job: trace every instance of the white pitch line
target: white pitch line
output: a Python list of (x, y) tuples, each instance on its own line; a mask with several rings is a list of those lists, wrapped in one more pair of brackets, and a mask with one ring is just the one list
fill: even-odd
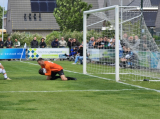
[[(153, 91), (160, 93), (160, 90), (153, 89), (140, 86), (126, 83), (122, 82), (118, 81), (120, 82), (116, 82), (118, 83), (131, 86), (134, 87), (136, 87), (142, 89)], [(106, 80), (109, 80), (116, 81), (114, 80), (102, 77), (92, 75), (86, 74), (75, 72), (69, 70), (65, 70), (65, 71), (75, 73), (81, 74), (89, 76), (98, 78)], [(24, 62), (22, 61), (20, 62), (27, 63), (35, 65), (39, 65), (37, 64), (32, 63), (28, 62)]]
[(119, 90), (64, 90), (50, 91), (0, 91), (0, 93), (52, 93), (56, 92), (54, 93), (59, 92), (63, 92), (61, 93), (66, 92), (111, 92), (124, 91), (137, 90), (141, 90), (139, 89), (121, 89)]

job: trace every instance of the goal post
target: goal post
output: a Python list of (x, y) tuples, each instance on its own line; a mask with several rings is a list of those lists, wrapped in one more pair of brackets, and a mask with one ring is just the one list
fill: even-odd
[(119, 41), (118, 43), (119, 37), (119, 7), (118, 5), (114, 5), (116, 6), (107, 7), (99, 9), (92, 10), (86, 11), (83, 12), (83, 58), (84, 56), (83, 61), (83, 74), (87, 74), (86, 67), (87, 69), (87, 65), (86, 58), (87, 58), (86, 53), (86, 44), (87, 40), (86, 42), (87, 36), (86, 37), (87, 33), (87, 14), (90, 14), (94, 12), (102, 12), (108, 10), (115, 9), (115, 38), (117, 42), (114, 43), (116, 43), (115, 47), (116, 45), (115, 49), (116, 57), (118, 58), (115, 58), (115, 62), (116, 66), (115, 65), (116, 69), (115, 72), (116, 76), (115, 77), (116, 81), (119, 81), (119, 44), (118, 46)]

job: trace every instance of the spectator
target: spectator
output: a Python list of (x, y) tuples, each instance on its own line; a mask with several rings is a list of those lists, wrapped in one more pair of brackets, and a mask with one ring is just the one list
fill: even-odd
[(38, 40), (37, 42), (36, 37), (34, 37), (33, 41), (31, 43), (31, 48), (38, 48)]
[(128, 37), (127, 33), (124, 33), (123, 38), (121, 40), (121, 45), (122, 47), (125, 46), (128, 40)]
[(104, 48), (107, 49), (109, 43), (108, 42), (107, 37), (104, 37)]
[(68, 40), (67, 46), (71, 49), (72, 41), (72, 39), (70, 37)]
[(134, 40), (133, 36), (130, 36), (128, 39), (129, 44), (132, 45), (133, 45), (135, 41)]
[(133, 52), (130, 51), (130, 48), (126, 47), (128, 46), (123, 46), (123, 57), (119, 60), (121, 61), (120, 66), (120, 67), (124, 67), (124, 68), (133, 66), (134, 59), (134, 55)]
[(58, 38), (55, 38), (54, 41), (53, 40), (51, 44), (52, 48), (58, 48), (59, 47), (59, 43)]
[(13, 43), (10, 39), (10, 37), (8, 37), (8, 38), (4, 45), (7, 47), (5, 48), (12, 48), (13, 44)]
[(16, 37), (15, 39), (14, 46), (15, 48), (19, 48), (20, 47), (20, 43), (17, 39)]
[(74, 48), (76, 46), (80, 46), (81, 45), (79, 41), (78, 43), (78, 40), (74, 38), (72, 44), (71, 48)]
[(63, 36), (59, 42), (59, 48), (65, 48), (67, 46), (67, 42), (63, 39), (65, 38)]
[(80, 60), (80, 64), (84, 64), (82, 63), (83, 57), (83, 46), (81, 45), (80, 44), (79, 49), (78, 51), (79, 55), (77, 55), (74, 63), (71, 64), (75, 64), (79, 61), (77, 60)]
[(88, 42), (88, 46), (91, 50), (93, 48), (94, 38), (95, 37), (91, 37), (89, 43)]
[(46, 39), (42, 38), (41, 37), (40, 48), (45, 48), (46, 47), (46, 43), (43, 41)]
[(4, 44), (4, 41), (3, 43), (2, 38), (0, 38), (0, 48), (3, 48)]
[(115, 39), (114, 37), (110, 43), (110, 49), (115, 49)]
[(96, 39), (93, 43), (93, 46), (96, 50), (98, 47), (98, 39)]
[[(9, 36), (7, 40), (4, 45), (5, 46), (7, 47), (5, 48), (12, 48), (13, 44), (13, 43), (10, 39), (10, 38)], [(8, 59), (8, 61), (11, 61), (11, 59)]]
[(12, 48), (13, 44), (13, 43), (10, 38), (9, 36), (8, 38), (4, 45), (7, 47), (5, 48)]
[(111, 45), (110, 41), (111, 42), (112, 42), (111, 39), (108, 38), (107, 40), (108, 44), (108, 49)]
[(103, 38), (99, 38), (99, 42), (98, 47), (99, 49), (103, 49), (104, 47), (104, 43)]
[[(88, 49), (88, 43), (86, 39), (86, 49)], [(81, 44), (83, 47), (83, 40)]]
[(140, 40), (138, 36), (136, 34), (135, 38), (135, 42), (133, 46), (132, 48), (131, 46), (132, 50), (135, 49), (139, 48), (140, 42)]

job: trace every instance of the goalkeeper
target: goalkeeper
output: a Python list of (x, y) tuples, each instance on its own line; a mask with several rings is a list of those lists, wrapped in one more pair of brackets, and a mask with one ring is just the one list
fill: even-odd
[(10, 80), (12, 79), (8, 78), (5, 70), (2, 64), (0, 62), (0, 74), (1, 72), (4, 76), (4, 80)]
[[(39, 74), (44, 75), (45, 75), (48, 77), (45, 79), (50, 80), (54, 80), (58, 78), (61, 78), (63, 81), (68, 80), (76, 80), (76, 78), (69, 77), (65, 77), (63, 70), (63, 68), (59, 65), (49, 61), (45, 61), (41, 58), (40, 57), (37, 61), (38, 63), (41, 67), (41, 69), (39, 69)], [(56, 76), (56, 74), (59, 74), (59, 76)]]

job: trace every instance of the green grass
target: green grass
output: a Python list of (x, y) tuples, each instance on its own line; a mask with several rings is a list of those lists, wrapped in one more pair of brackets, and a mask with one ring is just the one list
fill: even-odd
[[(16, 61), (12, 62), (4, 61), (0, 61), (4, 66), (6, 70), (8, 75), (12, 80), (10, 81), (3, 80), (3, 74), (0, 75), (0, 119), (159, 119), (160, 117), (159, 111), (160, 103), (160, 93), (153, 91), (142, 89), (137, 88), (129, 85), (126, 85), (115, 82), (113, 75), (98, 75), (104, 77), (111, 79), (110, 81), (98, 78), (76, 73), (69, 72), (65, 71), (65, 76), (76, 77), (78, 81), (61, 81), (60, 79), (53, 81), (46, 80), (46, 77), (38, 74), (38, 70), (41, 66)], [(82, 73), (82, 65), (71, 65), (71, 62), (65, 61), (56, 61), (56, 63), (64, 67), (64, 69), (76, 72)], [(126, 81), (127, 83), (148, 88), (160, 90), (159, 83), (157, 82), (152, 82)], [(25, 61), (37, 64), (35, 61)], [(8, 91), (18, 91), (16, 92), (6, 92)], [(37, 91), (39, 92), (32, 92)]]

